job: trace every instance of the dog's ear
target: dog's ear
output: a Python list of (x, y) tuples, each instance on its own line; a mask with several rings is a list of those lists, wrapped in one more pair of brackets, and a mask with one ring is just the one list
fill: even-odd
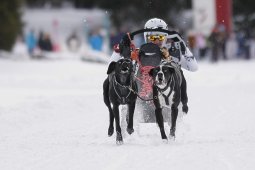
[(117, 62), (112, 61), (114, 62), (111, 62), (108, 68), (107, 73), (108, 74), (109, 74), (114, 71), (116, 63)]
[(153, 72), (154, 68), (152, 68), (149, 72), (149, 76), (153, 77), (151, 76), (153, 76)]
[(172, 67), (168, 67), (170, 73), (174, 73), (175, 71), (176, 70)]

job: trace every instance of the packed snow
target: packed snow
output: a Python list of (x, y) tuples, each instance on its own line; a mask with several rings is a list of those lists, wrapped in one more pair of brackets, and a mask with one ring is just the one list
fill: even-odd
[[(163, 169), (186, 170), (253, 170), (255, 166), (254, 160), (255, 156), (255, 116), (254, 107), (255, 95), (254, 91), (255, 83), (255, 61), (228, 61), (212, 64), (205, 62), (200, 62), (198, 71), (194, 73), (184, 71), (188, 83), (189, 113), (179, 118), (177, 128), (175, 141), (170, 141), (166, 144), (162, 140), (156, 123), (148, 124), (136, 122), (134, 135), (124, 134), (124, 145), (116, 145), (115, 134), (111, 137), (107, 137), (108, 121), (108, 111), (103, 102), (102, 83), (106, 76), (107, 64), (102, 64), (85, 62), (78, 59), (56, 60), (16, 60), (0, 59), (0, 170), (116, 170), (128, 170), (132, 169), (147, 170)], [(166, 123), (165, 128), (168, 134), (170, 129)]]

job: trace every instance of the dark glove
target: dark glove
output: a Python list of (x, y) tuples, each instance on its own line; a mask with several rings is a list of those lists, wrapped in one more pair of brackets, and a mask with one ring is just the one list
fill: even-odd
[(178, 49), (176, 48), (175, 43), (176, 42), (172, 42), (171, 44), (171, 48), (169, 49), (169, 53), (172, 57), (172, 60), (175, 62), (179, 62), (180, 60), (180, 53)]
[[(184, 42), (183, 37), (176, 31), (171, 31), (172, 34), (176, 34), (179, 35), (179, 36), (183, 41), (180, 41), (179, 46), (179, 48), (183, 56), (186, 52), (186, 44), (184, 44), (183, 40)], [(179, 41), (179, 40), (178, 39), (178, 41)]]
[(130, 58), (131, 56), (131, 51), (130, 47), (131, 41), (128, 35), (129, 34), (125, 34), (122, 38), (119, 45), (120, 53), (120, 55), (124, 57), (125, 58)]
[(180, 48), (182, 55), (185, 55), (186, 53), (186, 45), (182, 42), (180, 42)]

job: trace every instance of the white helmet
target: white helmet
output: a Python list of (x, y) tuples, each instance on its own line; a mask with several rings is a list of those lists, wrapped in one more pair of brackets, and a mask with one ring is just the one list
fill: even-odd
[[(146, 23), (145, 22), (144, 29), (154, 29), (161, 28), (167, 30), (168, 28), (168, 27), (165, 21), (161, 19), (157, 18), (151, 18), (153, 19), (149, 19)], [(167, 36), (167, 33), (159, 32), (144, 32), (144, 39), (146, 43), (147, 41), (147, 36), (150, 35), (162, 35)]]

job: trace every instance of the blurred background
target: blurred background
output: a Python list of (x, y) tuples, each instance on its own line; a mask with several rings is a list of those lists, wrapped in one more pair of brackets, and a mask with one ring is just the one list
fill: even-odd
[[(147, 20), (153, 17), (161, 18), (167, 22), (170, 30), (177, 30), (183, 35), (187, 43), (198, 60), (203, 60), (214, 62), (225, 60), (245, 60), (255, 58), (255, 0), (155, 0), (142, 0), (138, 1), (132, 0), (38, 0), (2, 0), (0, 3), (0, 58), (29, 59), (58, 58), (79, 58), (93, 61), (106, 62), (111, 54), (114, 44), (118, 43), (124, 33), (135, 31), (142, 28)], [(144, 43), (143, 35), (135, 37), (135, 44), (138, 46)]]

